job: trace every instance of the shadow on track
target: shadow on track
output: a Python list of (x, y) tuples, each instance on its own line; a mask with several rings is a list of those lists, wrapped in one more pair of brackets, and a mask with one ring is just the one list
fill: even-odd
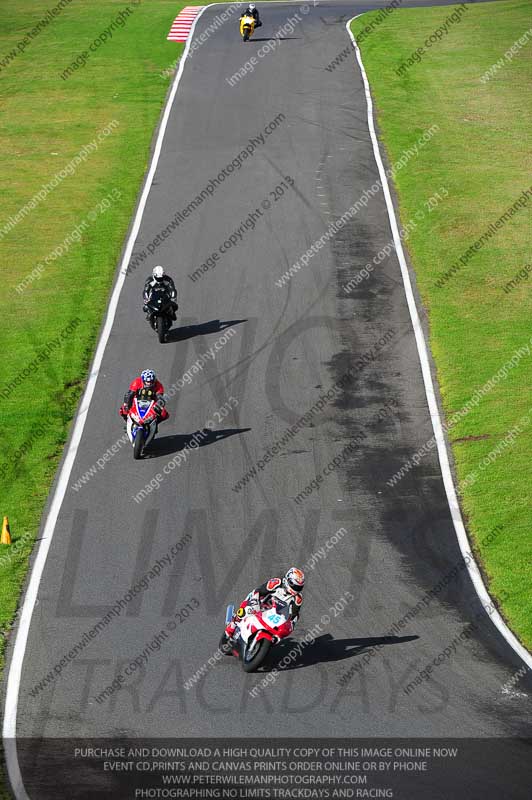
[(167, 343), (181, 341), (198, 336), (217, 333), (222, 331), (235, 325), (243, 323), (247, 321), (246, 319), (231, 320), (225, 322), (218, 319), (212, 321), (195, 325), (189, 325), (179, 328), (171, 329), (167, 335)]
[[(283, 671), (308, 667), (320, 663), (339, 661), (362, 654), (376, 645), (396, 645), (419, 639), (417, 635), (400, 637), (389, 636), (343, 639), (333, 639), (332, 634), (325, 634), (315, 639), (313, 643), (304, 647), (296, 661), (283, 668)], [(282, 661), (283, 657), (288, 655), (294, 646), (295, 642), (285, 641), (276, 646), (271, 654), (272, 660), (277, 662)]]
[[(197, 431), (190, 434), (179, 434), (157, 438), (151, 442), (146, 452), (146, 458), (156, 458), (173, 454), (182, 450), (188, 445), (193, 442), (194, 433), (198, 433), (201, 431)], [(217, 430), (203, 429), (203, 432), (208, 431), (208, 434), (198, 442), (198, 447), (203, 447), (217, 442), (223, 439), (249, 431), (251, 428), (235, 429), (229, 429)]]
[(303, 37), (292, 37), (253, 37), (249, 41), (249, 43), (260, 42), (277, 41), (298, 40)]

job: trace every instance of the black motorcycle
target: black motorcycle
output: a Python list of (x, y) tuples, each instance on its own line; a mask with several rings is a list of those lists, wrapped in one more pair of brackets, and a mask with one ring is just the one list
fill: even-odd
[(145, 305), (147, 309), (147, 319), (152, 328), (157, 332), (160, 344), (165, 342), (167, 333), (170, 329), (175, 316), (174, 308), (174, 304), (167, 291), (163, 288), (159, 288), (155, 287), (152, 291), (149, 299)]

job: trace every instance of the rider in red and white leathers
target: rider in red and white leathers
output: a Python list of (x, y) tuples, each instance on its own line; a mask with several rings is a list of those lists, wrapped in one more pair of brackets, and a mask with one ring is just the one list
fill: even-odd
[(290, 608), (290, 617), (295, 627), (298, 620), (303, 600), (301, 593), (305, 582), (305, 576), (301, 569), (292, 566), (283, 579), (276, 577), (270, 579), (248, 594), (225, 629), (225, 634), (228, 639), (232, 638), (235, 632), (237, 621), (247, 613), (258, 611), (272, 604), (275, 596), (289, 604)]
[(158, 380), (154, 371), (149, 369), (143, 371), (140, 376), (136, 377), (131, 383), (128, 390), (125, 395), (123, 403), (119, 410), (119, 414), (125, 419), (127, 417), (135, 396), (140, 399), (155, 400), (156, 402), (155, 408), (157, 415), (158, 422), (165, 421), (169, 416), (168, 412), (165, 407), (164, 391), (164, 387)]

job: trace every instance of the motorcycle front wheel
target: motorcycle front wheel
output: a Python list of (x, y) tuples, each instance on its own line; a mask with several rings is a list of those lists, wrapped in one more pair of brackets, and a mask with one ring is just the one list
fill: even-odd
[(143, 441), (144, 438), (142, 429), (138, 428), (135, 438), (133, 454), (136, 461), (142, 458), (142, 451), (144, 442)]
[(156, 328), (158, 336), (159, 343), (164, 343), (166, 339), (166, 326), (164, 317), (161, 315), (156, 318)]
[(256, 645), (252, 645), (249, 649), (245, 644), (242, 653), (242, 663), (243, 669), (247, 674), (256, 671), (264, 662), (267, 656), (271, 646), (271, 642), (266, 639), (261, 639)]
[(231, 646), (228, 642), (225, 632), (223, 633), (218, 646), (220, 651), (225, 655), (232, 655), (232, 650)]

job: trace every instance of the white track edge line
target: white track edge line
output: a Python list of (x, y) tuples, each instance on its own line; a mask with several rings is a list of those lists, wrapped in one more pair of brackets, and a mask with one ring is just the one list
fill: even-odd
[(103, 358), (112, 328), (121, 292), (126, 276), (126, 271), (138, 233), (160, 155), (168, 121), (184, 68), (196, 24), (205, 10), (217, 4), (210, 4), (203, 7), (194, 20), (163, 114), (149, 170), (145, 182), (110, 301), (104, 326), (99, 339), (85, 391), (76, 416), (68, 450), (61, 469), (48, 514), (43, 529), (40, 543), (24, 598), (6, 681), (5, 711), (2, 734), (8, 775), (16, 800), (30, 800), (23, 783), (16, 748), (16, 729), (18, 701), (23, 664), (31, 621), (44, 568), (53, 537), (57, 520), (67, 489), (72, 469), (77, 453)]
[(363, 80), (368, 112), (368, 126), (373, 146), (373, 150), (384, 192), (387, 210), (401, 272), (410, 315), (413, 326), (434, 435), (448, 503), (461, 552), (464, 559), (468, 556), (467, 568), (475, 589), (484, 608), (493, 608), (492, 614), (486, 613), (509, 645), (532, 671), (532, 656), (508, 627), (495, 607), (483, 581), (481, 572), (472, 556), (455, 489), (440, 415), (435, 393), (428, 355), (427, 347), (416, 304), (396, 218), (394, 208), (374, 126), (373, 107), (369, 83), (357, 42), (350, 28), (351, 24), (360, 14), (350, 19), (345, 25), (355, 50)]

